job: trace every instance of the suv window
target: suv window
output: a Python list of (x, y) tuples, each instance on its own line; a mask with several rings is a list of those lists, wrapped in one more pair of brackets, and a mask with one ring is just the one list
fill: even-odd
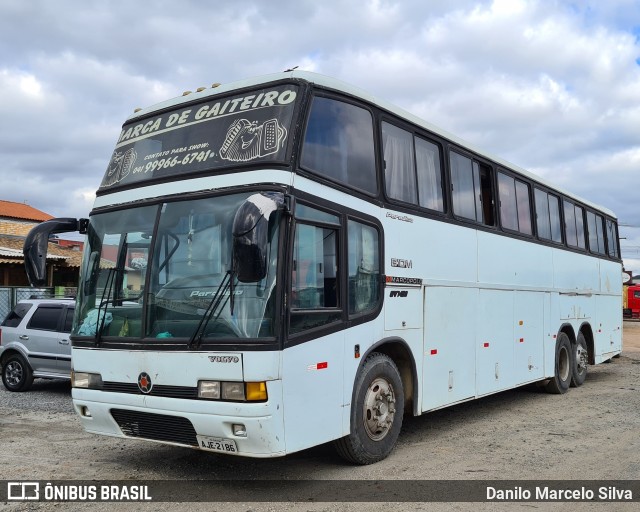
[(72, 329), (73, 320), (75, 309), (76, 308), (68, 308), (66, 311), (66, 315), (63, 327), (63, 332), (68, 332), (70, 333)]
[(63, 310), (61, 306), (40, 306), (33, 314), (27, 327), (32, 329), (54, 331), (58, 330), (59, 321)]
[(1, 326), (10, 327), (17, 327), (20, 323), (26, 314), (31, 308), (33, 304), (27, 303), (18, 303), (5, 319)]

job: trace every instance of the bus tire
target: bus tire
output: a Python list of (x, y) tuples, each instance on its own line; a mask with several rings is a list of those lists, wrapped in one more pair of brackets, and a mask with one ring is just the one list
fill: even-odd
[(572, 360), (571, 364), (572, 368), (571, 387), (578, 387), (583, 384), (587, 376), (588, 356), (588, 350), (586, 340), (581, 331), (578, 335), (577, 340), (572, 352)]
[(567, 334), (562, 332), (558, 336), (556, 340), (554, 375), (549, 381), (546, 387), (546, 392), (554, 394), (561, 394), (566, 393), (570, 386), (572, 374), (572, 356), (571, 343)]
[(351, 431), (349, 435), (335, 441), (336, 448), (340, 456), (350, 462), (363, 465), (375, 463), (387, 457), (396, 444), (402, 425), (404, 406), (404, 395), (401, 378), (397, 367), (391, 358), (384, 354), (375, 352), (365, 359), (356, 378), (354, 390), (354, 398), (351, 409)]
[(34, 380), (32, 371), (22, 355), (16, 353), (10, 356), (4, 361), (2, 369), (2, 381), (5, 388), (10, 391), (17, 392), (29, 390)]

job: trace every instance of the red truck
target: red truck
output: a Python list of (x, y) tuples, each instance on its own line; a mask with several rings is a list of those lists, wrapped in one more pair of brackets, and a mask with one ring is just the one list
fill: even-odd
[(640, 285), (637, 284), (626, 287), (626, 291), (624, 295), (623, 316), (626, 318), (640, 319)]

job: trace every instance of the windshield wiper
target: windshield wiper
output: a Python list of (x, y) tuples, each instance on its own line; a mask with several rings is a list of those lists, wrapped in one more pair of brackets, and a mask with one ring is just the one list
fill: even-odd
[(188, 344), (189, 349), (200, 345), (206, 328), (217, 310), (215, 321), (217, 321), (228, 301), (231, 300), (231, 314), (233, 314), (233, 281), (235, 277), (233, 270), (228, 270), (218, 287), (207, 308), (202, 316), (198, 325), (191, 337)]
[[(98, 312), (96, 330), (96, 344), (100, 343), (104, 327), (107, 314), (107, 306), (111, 301), (114, 305), (121, 305), (116, 302), (123, 300), (115, 295), (119, 293), (117, 287), (111, 300), (111, 294), (115, 283), (117, 282), (121, 290), (124, 275), (126, 256), (128, 251), (127, 236), (125, 232), (120, 250), (117, 257), (116, 266), (109, 269), (104, 289), (98, 308)], [(101, 318), (101, 312), (104, 305), (104, 311)]]
[[(97, 308), (96, 331), (96, 344), (99, 344), (101, 340), (102, 331), (104, 327), (106, 315), (106, 306), (109, 302), (109, 299), (115, 278), (116, 267), (108, 268), (107, 276), (100, 301)], [(105, 310), (101, 318), (101, 311), (104, 304)]]

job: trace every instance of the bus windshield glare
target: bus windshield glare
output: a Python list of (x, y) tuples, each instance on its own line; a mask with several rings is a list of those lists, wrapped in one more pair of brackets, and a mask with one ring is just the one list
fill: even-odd
[[(276, 193), (252, 194), (239, 194), (167, 203), (93, 215), (90, 220), (78, 298), (74, 335), (102, 339), (110, 337), (146, 339), (145, 343), (182, 342), (196, 345), (203, 340), (227, 338), (269, 338), (274, 336), (275, 297), (279, 211), (268, 208), (264, 218), (265, 245), (259, 252), (261, 275), (250, 282), (241, 282), (243, 272), (234, 267), (234, 246), (239, 245), (234, 229), (238, 211), (243, 212), (255, 204), (277, 204), (269, 196), (282, 196)], [(250, 216), (257, 232), (260, 215)]]

